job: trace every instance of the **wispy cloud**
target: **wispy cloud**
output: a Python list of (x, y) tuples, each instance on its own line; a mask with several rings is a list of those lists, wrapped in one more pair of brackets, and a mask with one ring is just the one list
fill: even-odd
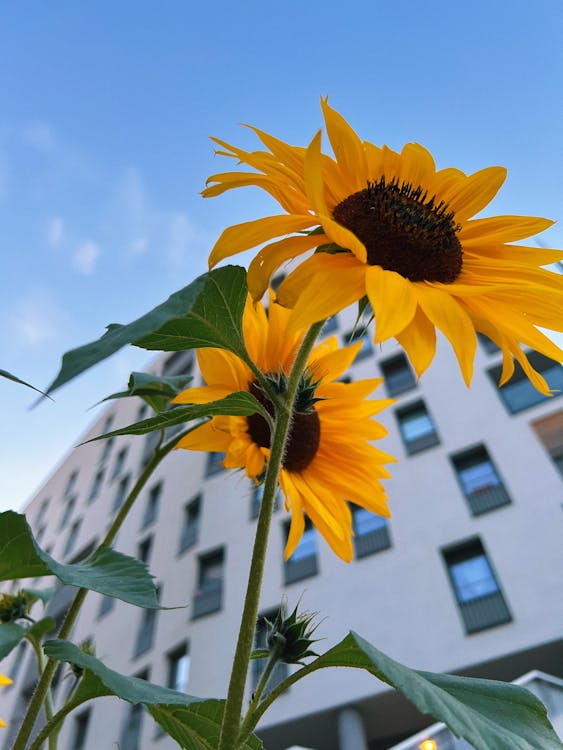
[(90, 275), (94, 272), (100, 253), (100, 247), (94, 242), (89, 240), (80, 244), (72, 256), (71, 261), (74, 268), (80, 273), (84, 275)]
[(58, 305), (52, 296), (47, 290), (35, 287), (27, 292), (19, 300), (16, 306), (7, 314), (7, 327), (12, 333), (12, 340), (17, 341), (25, 348), (31, 347), (36, 348), (55, 339), (60, 331), (63, 315)]
[(55, 249), (59, 247), (63, 241), (65, 228), (63, 219), (58, 216), (50, 218), (47, 225), (46, 236), (49, 246)]
[(48, 124), (43, 122), (36, 122), (30, 124), (24, 128), (22, 135), (24, 141), (34, 148), (40, 151), (46, 152), (51, 150), (55, 144), (55, 137), (54, 132)]

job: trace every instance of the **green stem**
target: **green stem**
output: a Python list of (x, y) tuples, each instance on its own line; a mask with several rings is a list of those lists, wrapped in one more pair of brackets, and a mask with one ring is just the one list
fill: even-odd
[(258, 520), (242, 616), (229, 685), (219, 741), (218, 750), (236, 750), (240, 727), (242, 706), (258, 610), (267, 545), (279, 473), (283, 458), (291, 421), (292, 412), (300, 377), (304, 369), (311, 350), (324, 321), (313, 325), (306, 335), (296, 356), (288, 381), (287, 390), (281, 407), (276, 404), (276, 419), (272, 437), (263, 493)]
[[(247, 711), (247, 716), (253, 714), (260, 702), (260, 699), (264, 691), (274, 668), (279, 660), (277, 653), (271, 653), (253, 695)], [(242, 726), (244, 728), (244, 721)]]
[[(120, 529), (135, 501), (156, 467), (172, 450), (180, 439), (200, 425), (193, 426), (176, 436), (166, 444), (157, 446), (150, 460), (138, 479), (121, 508), (114, 518), (101, 546), (110, 546)], [(59, 661), (48, 659), (31, 699), (25, 716), (21, 725), (12, 750), (25, 750), (29, 738), (43, 704), (48, 694), (50, 685)], [(77, 592), (64, 620), (57, 637), (63, 640), (68, 639), (89, 589), (80, 588)]]
[(28, 750), (40, 750), (44, 742), (54, 734), (58, 734), (61, 725), (66, 716), (73, 710), (90, 699), (86, 697), (80, 699), (67, 702), (45, 725), (31, 744)]
[[(41, 676), (46, 668), (47, 660), (43, 652), (40, 642), (33, 636), (28, 634), (26, 637), (33, 649), (37, 659), (38, 669), (38, 674)], [(52, 719), (53, 715), (53, 702), (50, 686), (45, 695), (45, 713), (48, 721)], [(49, 750), (57, 750), (57, 739), (56, 735), (49, 735)]]

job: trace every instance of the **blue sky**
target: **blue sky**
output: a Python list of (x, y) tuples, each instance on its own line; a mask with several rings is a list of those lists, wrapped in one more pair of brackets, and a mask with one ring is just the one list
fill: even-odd
[[(1, 258), (0, 292), (0, 366), (44, 388), (55, 376), (63, 351), (102, 335), (106, 323), (131, 321), (205, 270), (210, 246), (225, 226), (269, 213), (267, 199), (250, 188), (207, 201), (198, 195), (208, 175), (226, 167), (213, 153), (210, 134), (250, 147), (255, 140), (239, 123), (250, 122), (293, 143), (306, 144), (321, 125), (319, 97), (325, 93), (364, 138), (396, 148), (413, 139), (431, 148), (439, 166), (456, 166), (470, 172), (495, 163), (509, 167), (508, 181), (489, 211), (561, 218), (563, 14), (559, 0), (455, 3), (376, 2), (241, 3), (127, 2), (77, 3), (64, 1), (4, 4), (0, 11), (0, 216)], [(0, 507), (20, 507), (96, 415), (87, 408), (125, 383), (129, 372), (146, 364), (151, 356), (131, 347), (55, 394), (56, 400), (29, 411), (30, 391), (1, 381)], [(562, 229), (556, 226), (542, 236), (550, 246), (562, 246)]]

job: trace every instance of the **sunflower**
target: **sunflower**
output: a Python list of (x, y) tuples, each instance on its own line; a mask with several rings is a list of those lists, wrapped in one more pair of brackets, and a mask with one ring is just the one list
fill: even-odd
[(281, 304), (293, 308), (290, 330), (302, 329), (367, 296), (376, 319), (375, 342), (395, 337), (406, 351), (419, 377), (434, 358), (437, 328), (450, 340), (467, 386), (471, 383), (477, 332), (487, 335), (503, 352), (502, 386), (513, 374), (515, 358), (538, 390), (547, 395), (551, 392), (544, 378), (532, 368), (520, 345), (526, 345), (560, 362), (563, 352), (536, 327), (563, 331), (563, 277), (541, 267), (563, 259), (561, 251), (511, 244), (547, 229), (553, 222), (543, 218), (519, 216), (472, 218), (489, 204), (505, 180), (506, 170), (496, 165), (468, 175), (455, 168), (436, 169), (432, 155), (418, 143), (407, 143), (400, 153), (361, 140), (342, 116), (321, 100), (326, 128), (335, 158), (322, 153), (320, 130), (306, 149), (292, 146), (252, 127), (267, 150), (248, 152), (214, 139), (222, 147), (219, 152), (253, 168), (256, 172), (227, 172), (211, 176), (202, 195), (210, 197), (236, 187), (255, 185), (269, 193), (286, 212), (230, 227), (223, 232), (210, 254), (209, 267), (239, 252), (267, 243), (250, 264), (247, 278), (253, 299), (260, 299), (275, 271), (284, 263), (316, 248), (281, 284), (277, 298)]
[[(8, 685), (12, 683), (12, 680), (4, 675), (0, 674), (0, 686), (4, 686)], [(6, 726), (5, 722), (0, 718), (0, 728), (5, 728)]]
[[(279, 477), (287, 511), (291, 511), (291, 521), (285, 553), (286, 559), (293, 553), (304, 531), (306, 514), (338, 556), (347, 561), (352, 560), (352, 516), (347, 500), (379, 515), (389, 516), (386, 494), (379, 480), (391, 476), (382, 464), (395, 460), (369, 443), (387, 435), (386, 429), (371, 418), (390, 404), (392, 400), (373, 400), (366, 398), (382, 383), (380, 378), (349, 383), (335, 382), (353, 362), (361, 343), (339, 349), (336, 338), (331, 337), (318, 344), (311, 354), (299, 384), (286, 450)], [(179, 441), (178, 448), (226, 453), (223, 465), (227, 468), (244, 469), (247, 476), (257, 481), (262, 478), (270, 452), (270, 428), (263, 416), (257, 414), (246, 417), (216, 416)], [(276, 391), (282, 393), (303, 335), (286, 331), (290, 311), (271, 300), (268, 314), (261, 303), (254, 305), (249, 295), (243, 318), (243, 334), (249, 354)], [(185, 390), (174, 399), (175, 403), (189, 404), (215, 401), (237, 391), (251, 392), (272, 415), (272, 405), (247, 365), (230, 352), (205, 347), (197, 352), (201, 373), (207, 385)]]

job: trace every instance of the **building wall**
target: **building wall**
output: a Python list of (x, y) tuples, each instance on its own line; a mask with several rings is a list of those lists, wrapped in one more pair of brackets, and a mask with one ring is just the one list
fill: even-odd
[[(333, 554), (321, 538), (317, 538), (318, 574), (286, 586), (283, 566), (284, 524), (288, 517), (282, 506), (274, 515), (260, 611), (275, 609), (282, 597), (326, 618), (318, 630), (323, 652), (353, 629), (385, 652), (411, 666), (436, 671), (481, 670), (497, 677), (494, 664), (501, 662), (510, 673), (510, 655), (554, 645), (562, 655), (563, 602), (560, 572), (563, 567), (561, 474), (532, 425), (563, 410), (562, 400), (556, 396), (514, 415), (508, 413), (486, 371), (501, 358), (478, 347), (472, 389), (465, 388), (449, 345), (440, 339), (435, 362), (415, 387), (398, 396), (396, 404), (379, 415), (390, 434), (377, 445), (398, 458), (387, 486), (393, 516), (388, 526), (392, 546), (346, 565)], [(161, 587), (161, 602), (172, 609), (157, 613), (153, 648), (135, 657), (134, 646), (144, 612), (119, 601), (100, 618), (101, 595), (89, 594), (72, 638), (94, 638), (98, 654), (112, 669), (135, 676), (148, 669), (150, 680), (164, 685), (167, 680), (167, 655), (186, 640), (190, 656), (189, 694), (216, 698), (225, 695), (241, 609), (255, 524), (251, 516), (253, 487), (243, 473), (222, 471), (207, 477), (207, 454), (176, 451), (165, 460), (141, 494), (114, 546), (121, 551), (137, 555), (138, 545), (153, 534), (150, 568)], [(86, 444), (71, 452), (28, 505), (26, 513), (34, 531), (45, 526), (40, 544), (60, 561), (74, 520), (82, 519), (75, 545), (65, 558), (70, 560), (94, 542), (99, 542), (108, 527), (119, 482), (129, 472), (132, 483), (139, 475), (146, 438), (130, 436), (115, 439), (98, 498), (87, 502), (104, 450), (104, 442)], [(332, 713), (328, 728), (342, 706), (357, 705), (362, 712), (368, 737), (373, 747), (385, 747), (385, 737), (422, 726), (419, 716), (403, 726), (380, 715), (388, 691), (369, 675), (334, 669), (315, 674), (294, 687), (270, 709), (261, 726), (269, 750), (301, 744), (298, 729), (311, 733), (307, 718)], [(441, 550), (478, 537), (494, 570), (512, 617), (511, 621), (467, 636)], [(510, 498), (510, 503), (474, 517), (457, 479), (450, 457), (480, 443), (485, 445)], [(224, 547), (223, 599), (220, 611), (192, 620), (200, 555)], [(397, 426), (396, 411), (423, 399), (435, 424), (440, 443), (408, 456)], [(92, 705), (84, 750), (115, 746), (130, 709), (125, 703), (103, 699)], [(140, 400), (130, 399), (112, 403), (80, 441), (100, 433), (109, 414), (115, 415), (112, 430), (137, 420)], [(186, 504), (201, 492), (199, 539), (188, 551), (178, 553)], [(388, 343), (354, 365), (353, 379), (382, 375), (380, 363), (401, 351)], [(2, 715), (6, 718), (16, 711), (28, 667), (25, 663), (14, 686), (2, 692)], [(144, 716), (140, 748), (173, 748), (176, 744), (159, 735), (150, 717)], [(141, 528), (151, 489), (161, 481), (163, 485), (156, 520), (146, 528)], [(61, 530), (65, 488), (72, 471), (78, 471), (73, 493), (77, 499), (70, 519)], [(318, 750), (338, 750), (338, 742), (332, 730), (323, 736), (316, 718)], [(73, 721), (68, 721), (61, 735), (62, 750), (73, 749)], [(117, 455), (125, 445), (129, 449), (119, 478), (111, 479)], [(340, 315), (338, 336), (353, 328), (352, 312)], [(37, 521), (44, 499), (51, 498), (43, 521)], [(7, 675), (13, 670), (15, 655), (1, 665)], [(64, 680), (58, 686), (60, 697), (70, 681)], [(9, 748), (15, 720), (3, 746)], [(551, 671), (563, 675), (562, 660)], [(375, 396), (387, 398), (384, 384)], [(159, 368), (167, 357), (162, 357), (152, 368)]]

